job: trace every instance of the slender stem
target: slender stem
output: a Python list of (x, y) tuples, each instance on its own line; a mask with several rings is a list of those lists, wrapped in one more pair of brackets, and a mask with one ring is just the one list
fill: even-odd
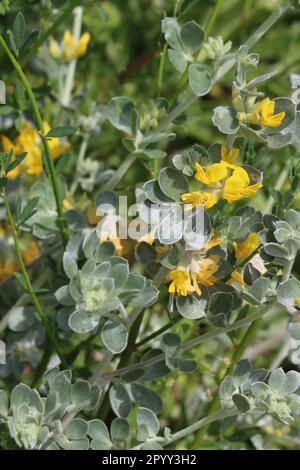
[[(170, 438), (166, 438), (162, 441), (158, 442), (163, 446), (167, 446), (176, 441), (184, 438), (195, 432), (204, 426), (207, 426), (212, 423), (216, 421), (222, 420), (229, 417), (235, 416), (238, 414), (237, 410), (227, 409), (225, 410), (221, 409), (217, 411), (217, 412), (210, 416), (202, 418), (191, 425), (171, 435)], [(131, 449), (133, 450), (137, 450), (141, 448), (141, 444)]]
[(180, 316), (169, 322), (165, 325), (153, 333), (147, 336), (135, 345), (135, 346), (137, 349), (139, 348), (150, 341), (154, 339), (162, 334), (166, 331), (167, 331), (184, 318)]
[[(246, 349), (252, 340), (261, 324), (261, 318), (258, 318), (249, 326), (238, 347), (234, 352), (231, 359), (230, 364), (223, 374), (222, 373), (221, 382), (224, 378), (224, 377), (231, 374), (236, 364), (242, 357)], [(208, 428), (208, 424), (203, 426), (201, 430), (198, 434), (193, 445), (193, 449), (200, 449), (203, 439), (206, 433)], [(215, 393), (214, 397), (209, 407), (208, 416), (213, 415), (219, 407), (220, 403), (219, 393)]]
[(276, 9), (261, 25), (250, 37), (245, 43), (245, 50), (247, 51), (252, 48), (254, 44), (258, 42), (266, 33), (278, 20), (288, 9), (291, 5), (291, 0), (285, 0), (282, 4), (282, 5), (277, 8)]
[(10, 227), (14, 242), (14, 246), (20, 267), (25, 283), (28, 294), (30, 295), (34, 306), (35, 306), (37, 313), (41, 320), (45, 328), (48, 337), (53, 347), (60, 359), (65, 368), (67, 364), (61, 351), (54, 334), (51, 325), (50, 325), (38, 298), (35, 293), (28, 274), (24, 263), (19, 245), (16, 228), (6, 195), (6, 193), (4, 190), (3, 197), (4, 203), (6, 210)]
[(104, 185), (103, 190), (112, 190), (116, 187), (126, 174), (137, 158), (137, 155), (133, 153), (129, 153), (125, 158), (114, 174), (106, 184)]
[[(264, 306), (255, 313), (243, 319), (238, 321), (227, 327), (223, 328), (217, 328), (212, 331), (202, 335), (192, 340), (185, 342), (181, 347), (183, 351), (189, 350), (209, 340), (219, 336), (244, 327), (250, 324), (265, 314), (271, 311), (277, 301), (274, 301)], [(153, 365), (163, 360), (164, 360), (164, 354), (160, 354), (152, 358), (141, 362), (134, 365), (123, 368), (104, 375), (107, 379), (115, 377), (121, 375), (126, 372), (130, 371), (137, 368), (145, 368)]]
[(292, 259), (288, 261), (283, 272), (282, 281), (283, 282), (289, 279), (290, 276), (292, 271), (293, 266), (295, 261), (295, 257), (292, 258)]
[(221, 8), (222, 0), (216, 0), (216, 2), (210, 16), (209, 16), (205, 30), (208, 37), (219, 13)]
[(168, 45), (169, 44), (165, 43), (162, 51), (160, 60), (158, 77), (157, 88), (157, 97), (159, 98), (161, 95), (162, 83), (163, 79), (163, 75), (166, 57), (167, 53)]
[(61, 201), (58, 181), (54, 164), (50, 151), (47, 139), (45, 135), (43, 121), (40, 113), (39, 108), (30, 85), (19, 63), (9, 49), (2, 35), (0, 35), (0, 43), (5, 51), (21, 80), (27, 92), (31, 104), (37, 127), (41, 135), (42, 141), (43, 143), (45, 156), (47, 164), (47, 169), (49, 170), (50, 180), (52, 186), (55, 199), (58, 217), (57, 218), (58, 227), (59, 227), (64, 244), (68, 241), (68, 232), (67, 223), (64, 216)]
[(71, 0), (68, 5), (59, 16), (48, 30), (44, 32), (34, 44), (31, 48), (24, 56), (22, 62), (22, 66), (25, 66), (29, 62), (32, 57), (44, 43), (48, 38), (54, 34), (61, 24), (63, 24), (66, 19), (70, 16), (72, 12), (81, 2), (81, 0)]
[(235, 416), (238, 414), (236, 410), (222, 410), (222, 409), (211, 415), (201, 419), (193, 424), (182, 430), (175, 433), (171, 436), (170, 440), (165, 443), (165, 445), (168, 445), (193, 433), (204, 426), (207, 426), (212, 423), (216, 421), (222, 420), (229, 417)]

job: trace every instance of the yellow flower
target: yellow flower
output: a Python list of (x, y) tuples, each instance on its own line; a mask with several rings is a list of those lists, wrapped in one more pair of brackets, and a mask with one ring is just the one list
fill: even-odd
[(274, 114), (275, 108), (275, 101), (268, 98), (265, 98), (264, 100), (256, 104), (256, 112), (259, 113), (260, 117), (260, 124), (273, 127), (277, 127), (280, 126), (285, 116), (285, 112), (277, 113), (279, 114)]
[(260, 244), (260, 238), (258, 234), (254, 232), (251, 232), (248, 236), (245, 241), (239, 244), (237, 244), (234, 240), (233, 245), (233, 247), (235, 251), (235, 255), (236, 259), (240, 259), (247, 258), (257, 249)]
[(234, 170), (232, 175), (226, 181), (224, 187), (224, 198), (230, 203), (231, 203), (240, 199), (244, 196), (253, 196), (258, 189), (262, 187), (262, 183), (257, 183), (250, 186), (250, 179), (247, 172), (243, 168), (239, 167)]
[(203, 251), (207, 251), (214, 247), (219, 245), (221, 242), (222, 240), (223, 239), (214, 233), (212, 237), (209, 241), (202, 249)]
[(238, 112), (237, 115), (239, 121), (247, 121), (251, 123), (259, 124), (263, 126), (277, 127), (281, 125), (283, 120), (285, 116), (285, 112), (281, 112), (274, 115), (275, 107), (275, 101), (268, 98), (265, 99), (257, 103), (256, 104), (252, 112), (248, 113), (242, 112)]
[(169, 288), (169, 292), (178, 294), (180, 296), (186, 296), (189, 294), (188, 293), (192, 292), (192, 287), (188, 271), (184, 270), (181, 270), (176, 269), (172, 270), (168, 273), (166, 278), (167, 282), (171, 282)]
[(198, 163), (195, 164), (197, 171), (194, 175), (196, 179), (202, 183), (207, 185), (215, 183), (220, 181), (226, 177), (227, 175), (227, 170), (225, 166), (223, 164), (219, 163), (215, 163), (209, 166), (206, 170)]
[(13, 273), (19, 269), (19, 265), (17, 263), (9, 262), (4, 262), (4, 263), (0, 261), (0, 282), (2, 282), (6, 279), (10, 277)]
[(231, 279), (228, 281), (227, 282), (228, 285), (231, 285), (235, 283), (239, 285), (242, 288), (246, 287), (245, 286), (244, 278), (243, 277), (243, 273), (237, 270), (236, 270), (231, 273)]
[[(42, 140), (36, 128), (32, 126), (28, 121), (24, 120), (22, 123), (21, 130), (17, 138), (12, 142), (4, 135), (1, 136), (2, 146), (4, 151), (9, 152), (12, 148), (14, 152), (13, 161), (20, 152), (25, 152), (27, 153), (26, 157), (21, 164), (7, 175), (9, 179), (14, 179), (24, 171), (26, 171), (29, 175), (33, 175), (37, 176), (41, 174), (43, 170), (42, 156), (43, 148)], [(59, 138), (51, 138), (48, 142), (52, 158), (57, 158), (70, 147), (70, 143), (62, 143)], [(51, 129), (45, 121), (44, 126), (45, 134)]]
[(177, 295), (184, 296), (194, 293), (201, 295), (201, 291), (199, 284), (207, 286), (212, 285), (217, 281), (213, 276), (218, 270), (218, 266), (214, 260), (209, 258), (204, 258), (199, 260), (192, 260), (191, 264), (187, 267), (174, 269), (169, 272), (166, 277), (166, 281), (170, 282), (169, 291), (171, 293), (176, 293)]
[[(66, 142), (62, 144), (61, 139), (57, 138), (49, 138), (48, 140), (48, 144), (52, 158), (55, 159), (57, 158), (70, 148), (70, 143)], [(50, 127), (48, 123), (44, 121), (44, 131), (46, 135), (50, 130)]]
[[(11, 142), (11, 140), (4, 135), (1, 135), (2, 148), (5, 153), (9, 153), (12, 148), (14, 152), (14, 154), (12, 160), (13, 161), (15, 160), (17, 152), (16, 149), (15, 145)], [(22, 170), (22, 167), (23, 166), (19, 165), (7, 174), (7, 178), (10, 180), (14, 180), (15, 179), (21, 174)]]
[(221, 163), (222, 163), (227, 167), (235, 169), (237, 166), (236, 161), (240, 153), (240, 149), (238, 148), (231, 148), (229, 149), (222, 145), (221, 148)]
[(61, 59), (67, 61), (73, 60), (78, 58), (82, 56), (86, 53), (87, 49), (90, 39), (90, 35), (88, 32), (84, 33), (78, 40), (68, 31), (65, 31), (61, 45), (58, 44), (54, 39), (50, 39), (49, 50), (51, 54), (54, 58)]
[(300, 306), (300, 297), (296, 298), (295, 299), (295, 304), (296, 306)]
[(213, 194), (208, 192), (200, 191), (190, 193), (186, 193), (181, 196), (181, 198), (184, 202), (192, 205), (192, 209), (198, 205), (202, 205), (207, 209), (212, 207), (217, 203), (217, 199), (216, 195)]

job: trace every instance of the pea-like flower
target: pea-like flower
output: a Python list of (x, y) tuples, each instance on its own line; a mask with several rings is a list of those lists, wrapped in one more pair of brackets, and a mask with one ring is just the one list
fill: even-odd
[(218, 202), (217, 198), (215, 194), (203, 191), (197, 191), (190, 193), (186, 193), (181, 196), (182, 201), (188, 204), (191, 204), (193, 209), (195, 206), (200, 205), (207, 209), (212, 207)]
[(214, 275), (218, 270), (219, 268), (215, 260), (211, 258), (203, 258), (196, 261), (196, 258), (192, 258), (190, 263), (172, 270), (166, 275), (166, 281), (170, 282), (169, 289), (169, 293), (175, 293), (180, 296), (185, 296), (194, 293), (201, 295), (200, 284), (207, 286), (212, 285), (216, 282)]
[(252, 112), (248, 113), (242, 112), (238, 112), (237, 116), (240, 122), (245, 121), (263, 126), (275, 127), (279, 127), (282, 123), (285, 116), (285, 112), (281, 112), (274, 115), (275, 109), (275, 101), (265, 97), (265, 99), (255, 104), (254, 108), (253, 108)]
[(238, 167), (236, 161), (240, 153), (240, 149), (238, 148), (230, 148), (230, 149), (222, 145), (221, 148), (221, 162), (219, 163), (223, 163), (226, 167), (234, 169)]
[(255, 195), (256, 191), (263, 186), (261, 183), (258, 183), (251, 185), (249, 176), (246, 170), (240, 167), (239, 167), (234, 170), (232, 175), (226, 180), (224, 187), (224, 198), (230, 203), (238, 200), (245, 196), (251, 196)]
[[(23, 152), (27, 152), (27, 155), (23, 162), (14, 169), (8, 173), (7, 177), (12, 180), (17, 178), (23, 171), (30, 175), (38, 176), (42, 173), (43, 169), (42, 157), (43, 147), (42, 139), (37, 130), (26, 120), (23, 121), (20, 133), (13, 143), (8, 137), (1, 135), (2, 148), (4, 152), (9, 152), (12, 148), (14, 153), (13, 158), (14, 160), (17, 155)], [(56, 159), (70, 147), (70, 144), (66, 142), (64, 143), (58, 138), (50, 138), (48, 142), (49, 147), (52, 158)], [(44, 130), (46, 134), (50, 129), (48, 124), (44, 122)]]
[(195, 165), (197, 171), (194, 176), (197, 180), (204, 184), (208, 185), (213, 184), (219, 182), (224, 179), (227, 175), (227, 170), (225, 166), (221, 163), (215, 163), (211, 165), (205, 169), (197, 162)]
[(49, 49), (51, 54), (54, 58), (63, 60), (68, 61), (76, 59), (86, 54), (87, 49), (90, 39), (90, 34), (87, 32), (82, 35), (79, 39), (76, 39), (69, 31), (65, 31), (61, 45), (57, 43), (54, 39), (50, 39)]
[(244, 278), (243, 276), (243, 272), (238, 270), (234, 270), (231, 274), (231, 277), (227, 282), (228, 285), (238, 284), (241, 288), (244, 288), (245, 286)]
[(258, 234), (254, 232), (251, 232), (246, 239), (246, 240), (239, 244), (238, 243), (234, 241), (233, 243), (233, 247), (235, 251), (235, 255), (236, 259), (240, 260), (241, 259), (247, 258), (257, 249), (260, 244), (260, 238)]

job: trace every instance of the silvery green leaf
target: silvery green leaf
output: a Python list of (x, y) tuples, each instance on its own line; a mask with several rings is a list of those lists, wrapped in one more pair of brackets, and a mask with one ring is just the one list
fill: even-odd
[(254, 298), (255, 297), (259, 302), (263, 302), (267, 295), (272, 283), (271, 279), (262, 277), (257, 278), (252, 284), (250, 291)]
[(189, 66), (189, 82), (193, 92), (198, 96), (203, 96), (207, 94), (210, 90), (213, 84), (213, 82), (210, 71), (205, 68), (203, 64), (195, 62)]
[(171, 17), (167, 17), (162, 20), (162, 32), (164, 33), (166, 42), (170, 45), (173, 49), (181, 51), (182, 50), (182, 46), (180, 40), (180, 27), (176, 19)]
[(272, 71), (256, 77), (248, 82), (247, 86), (248, 88), (251, 87), (255, 86), (268, 80), (278, 73), (276, 71)]
[(300, 297), (300, 282), (296, 279), (290, 279), (281, 283), (280, 283), (277, 289), (277, 293), (278, 299), (281, 303), (287, 307), (293, 307), (295, 303), (295, 299), (299, 297)]
[(283, 392), (284, 388), (286, 379), (285, 378), (285, 374), (282, 368), (278, 368), (272, 372), (269, 379), (268, 384), (274, 394), (275, 393), (280, 397)]
[(190, 295), (185, 297), (181, 296), (176, 297), (176, 305), (178, 312), (184, 317), (193, 320), (201, 318), (205, 316), (204, 303), (202, 299), (197, 299), (194, 295)]
[(78, 267), (75, 259), (71, 256), (69, 252), (65, 252), (63, 256), (63, 264), (64, 270), (69, 279), (71, 279), (77, 275), (78, 271)]
[(170, 61), (174, 67), (178, 72), (182, 73), (186, 70), (187, 64), (187, 63), (184, 52), (179, 50), (168, 49), (168, 56)]
[(57, 393), (57, 397), (59, 402), (62, 403), (68, 402), (70, 398), (71, 389), (71, 385), (70, 380), (66, 377), (65, 372), (66, 371), (61, 371), (63, 372), (60, 372), (55, 376), (51, 382), (51, 391), (55, 392)]
[(28, 404), (30, 399), (30, 388), (26, 385), (21, 383), (17, 385), (16, 385), (12, 391), (10, 398), (10, 403), (11, 407), (17, 407), (23, 404)]
[(174, 168), (163, 168), (159, 173), (158, 181), (160, 188), (165, 195), (171, 199), (175, 201), (180, 201), (181, 194), (188, 192), (188, 182), (185, 176), (179, 171)]
[(109, 272), (108, 276), (114, 280), (114, 287), (117, 291), (117, 289), (121, 289), (126, 283), (129, 273), (129, 267), (127, 262), (125, 263), (120, 263), (118, 262), (117, 264), (113, 265), (110, 271)]
[(285, 218), (287, 223), (295, 230), (300, 229), (300, 212), (296, 210), (292, 209), (289, 209), (286, 214)]
[(275, 243), (268, 243), (264, 245), (263, 249), (265, 252), (266, 253), (271, 256), (277, 258), (289, 259), (289, 253), (287, 249), (283, 246)]
[(75, 439), (80, 439), (85, 438), (88, 432), (88, 423), (82, 419), (80, 418), (76, 418), (72, 420), (71, 420), (69, 424), (67, 426), (64, 431), (64, 433), (68, 439), (72, 440)]
[(34, 389), (30, 391), (30, 405), (31, 407), (36, 409), (39, 413), (43, 414), (44, 412), (44, 405), (40, 396), (37, 390)]
[(88, 422), (88, 435), (94, 439), (102, 439), (106, 440), (108, 444), (111, 444), (110, 439), (108, 428), (104, 422), (98, 419), (95, 419)]
[(180, 30), (180, 40), (183, 48), (185, 52), (189, 54), (193, 54), (197, 49), (199, 49), (205, 38), (205, 33), (201, 27), (194, 21), (189, 21), (182, 26)]
[(20, 332), (25, 331), (33, 325), (36, 320), (35, 308), (27, 306), (23, 306), (21, 307), (13, 308), (9, 316), (8, 323), (9, 329), (15, 332)]
[(69, 440), (67, 437), (62, 434), (55, 434), (55, 440), (60, 447), (61, 447), (65, 450), (88, 450), (89, 448), (89, 440), (86, 438), (73, 440)]
[(232, 407), (232, 394), (236, 392), (236, 388), (234, 384), (233, 379), (231, 376), (226, 376), (222, 382), (220, 386), (220, 397), (223, 408)]
[(270, 395), (271, 391), (269, 386), (263, 382), (256, 382), (252, 384), (251, 389), (253, 394), (256, 398), (260, 398), (264, 399)]
[(138, 426), (137, 435), (137, 440), (142, 442), (147, 440), (147, 439), (155, 437), (159, 431), (159, 422), (155, 414), (149, 409), (142, 407), (138, 408), (137, 415), (137, 428)]
[(292, 370), (291, 370), (286, 373), (284, 386), (283, 391), (284, 394), (288, 394), (296, 392), (300, 386), (300, 373), (296, 371)]
[(69, 327), (74, 331), (77, 333), (87, 333), (91, 331), (97, 326), (99, 322), (99, 318), (96, 318), (88, 312), (87, 312), (83, 310), (80, 310), (76, 311), (70, 316), (69, 321)]
[(126, 419), (122, 418), (116, 418), (112, 421), (110, 430), (111, 434), (111, 437), (113, 441), (119, 443), (123, 442), (127, 439), (130, 430), (128, 421)]
[(248, 359), (243, 359), (238, 362), (235, 367), (233, 373), (233, 379), (234, 383), (237, 387), (243, 385), (249, 377), (251, 373), (252, 368), (251, 363)]
[(138, 290), (124, 292), (119, 295), (121, 302), (133, 308), (143, 307), (147, 307), (154, 304), (156, 300), (159, 292), (157, 288), (153, 286), (152, 281), (146, 279), (146, 283), (143, 290), (136, 291)]
[(123, 418), (127, 417), (130, 413), (131, 409), (131, 401), (127, 391), (125, 387), (121, 384), (116, 384), (112, 386), (109, 392), (109, 396), (111, 405), (113, 410), (117, 416)]
[(150, 201), (156, 204), (158, 204), (172, 202), (172, 199), (168, 198), (161, 190), (160, 188), (157, 180), (150, 180), (144, 184), (143, 189), (144, 190), (147, 197)]
[(163, 404), (159, 394), (153, 390), (150, 389), (142, 385), (136, 383), (132, 383), (130, 387), (131, 393), (135, 402), (140, 406), (148, 408), (154, 412), (159, 412), (163, 409)]
[(113, 354), (119, 354), (126, 348), (128, 339), (128, 331), (124, 324), (120, 321), (112, 320), (108, 319), (103, 325), (101, 334), (101, 338), (106, 348), (110, 350)]
[(132, 102), (129, 98), (125, 97), (113, 97), (109, 102), (107, 106), (106, 115), (111, 124), (118, 129), (127, 133), (131, 133), (131, 129), (132, 113), (134, 108)]
[(236, 117), (236, 112), (233, 107), (227, 106), (219, 106), (214, 109), (213, 122), (216, 127), (223, 133), (228, 134), (234, 134), (238, 131), (240, 124)]
[(163, 335), (161, 342), (161, 348), (165, 353), (169, 355), (173, 355), (177, 353), (180, 347), (181, 341), (179, 336), (173, 333), (167, 333)]
[(91, 388), (90, 384), (86, 381), (82, 380), (79, 380), (73, 384), (71, 388), (71, 399), (73, 403), (77, 404), (85, 402), (85, 401), (89, 401), (90, 397)]
[(244, 395), (237, 393), (236, 393), (232, 395), (232, 399), (234, 403), (238, 409), (241, 413), (245, 413), (249, 411), (250, 409), (250, 404), (248, 400)]
[(57, 301), (61, 304), (65, 306), (71, 306), (75, 305), (74, 299), (71, 296), (69, 292), (69, 289), (67, 285), (60, 287), (55, 293), (55, 297)]

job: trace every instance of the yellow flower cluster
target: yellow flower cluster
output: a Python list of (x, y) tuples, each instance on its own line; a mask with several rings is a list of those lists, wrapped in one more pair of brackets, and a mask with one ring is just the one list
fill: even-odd
[(238, 148), (228, 149), (222, 145), (221, 150), (221, 157), (219, 163), (214, 163), (205, 169), (198, 163), (195, 164), (196, 172), (194, 176), (196, 180), (207, 186), (210, 191), (197, 191), (190, 193), (186, 193), (181, 196), (183, 202), (190, 204), (194, 207), (198, 205), (202, 205), (206, 208), (211, 208), (217, 203), (221, 193), (223, 190), (223, 195), (227, 202), (231, 203), (240, 199), (245, 196), (253, 196), (258, 189), (262, 187), (262, 183), (251, 184), (249, 176), (246, 170), (238, 165), (237, 161), (240, 151)]
[(212, 285), (217, 281), (213, 276), (219, 269), (215, 260), (211, 258), (203, 258), (194, 265), (179, 267), (170, 271), (167, 275), (166, 281), (170, 283), (168, 291), (171, 293), (175, 293), (180, 296), (185, 296), (194, 293), (201, 295), (201, 290), (199, 284), (206, 286)]
[(260, 238), (258, 234), (254, 232), (251, 232), (246, 239), (246, 240), (239, 244), (238, 243), (234, 241), (233, 243), (233, 247), (235, 251), (235, 256), (237, 260), (249, 258), (248, 257), (259, 247), (260, 243)]
[(274, 115), (275, 109), (275, 101), (265, 97), (265, 99), (255, 104), (255, 105), (251, 113), (239, 112), (237, 113), (237, 117), (240, 122), (244, 121), (256, 124), (263, 126), (276, 127), (280, 126), (285, 116), (285, 112), (281, 112)]
[(70, 61), (78, 58), (85, 55), (90, 39), (90, 34), (87, 32), (82, 35), (78, 40), (68, 31), (65, 31), (62, 42), (63, 43), (59, 44), (54, 39), (50, 39), (49, 50), (51, 54), (54, 58), (63, 60), (64, 61)]
[[(43, 146), (41, 137), (35, 127), (32, 126), (28, 121), (24, 120), (22, 124), (21, 130), (14, 142), (4, 135), (0, 136), (2, 147), (4, 152), (9, 152), (12, 148), (14, 153), (13, 159), (15, 159), (17, 155), (23, 152), (27, 152), (27, 155), (23, 162), (10, 172), (7, 175), (8, 179), (16, 179), (23, 171), (30, 175), (39, 176), (43, 170), (42, 156)], [(57, 158), (70, 147), (70, 143), (62, 143), (59, 138), (51, 138), (48, 142), (52, 158)], [(48, 124), (44, 122), (44, 130), (46, 134), (50, 129)]]
[[(28, 264), (32, 262), (38, 255), (39, 251), (37, 243), (33, 240), (29, 240), (26, 247), (20, 251), (25, 263)], [(0, 282), (2, 282), (6, 279), (10, 277), (13, 273), (19, 270), (19, 264), (13, 261), (3, 261), (2, 262), (0, 258)]]

